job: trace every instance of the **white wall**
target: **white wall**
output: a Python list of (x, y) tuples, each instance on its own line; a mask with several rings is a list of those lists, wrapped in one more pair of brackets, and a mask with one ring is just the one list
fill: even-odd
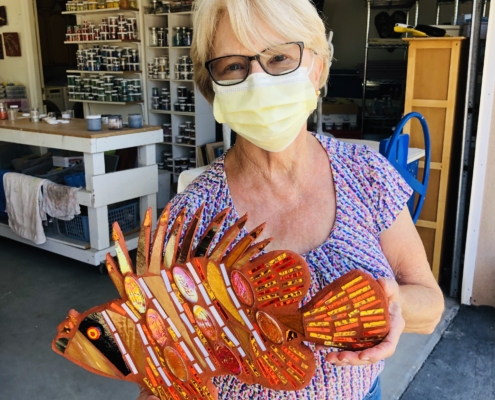
[(491, 22), (488, 27), (483, 80), (480, 104), (480, 109), (470, 205), (463, 271), (462, 296), (462, 304), (487, 305), (495, 306), (495, 208), (494, 204), (495, 192), (495, 78), (493, 72), (495, 68), (495, 9), (491, 9), (490, 14)]
[(41, 84), (41, 76), (38, 47), (37, 19), (35, 16), (35, 0), (3, 0), (0, 4), (6, 6), (8, 25), (0, 27), (0, 33), (9, 32), (17, 32), (19, 35), (21, 51), (21, 57), (9, 57), (5, 55), (5, 46), (4, 49), (4, 59), (0, 61), (0, 81), (21, 84), (26, 86), (31, 105), (36, 105), (40, 108), (42, 103)]
[[(356, 68), (356, 64), (364, 62), (364, 55), (366, 31), (367, 11), (365, 0), (326, 0), (324, 9), (324, 13), (327, 19), (327, 26), (334, 31), (335, 59), (332, 68), (339, 69)], [(436, 0), (420, 0), (419, 19), (418, 24), (435, 24), (436, 18)], [(392, 54), (385, 50), (370, 50), (370, 60), (377, 59), (383, 60), (396, 59), (403, 59), (404, 55), (404, 51), (396, 49)], [(440, 23), (449, 21), (453, 15), (453, 5), (447, 5), (441, 7)], [(371, 17), (371, 23), (370, 38), (379, 37), (374, 24), (374, 19), (377, 14), (383, 10), (372, 10)], [(472, 4), (463, 4), (460, 8), (460, 14), (465, 13), (471, 13)], [(414, 20), (415, 8), (411, 10), (410, 24), (413, 24)], [(389, 11), (390, 16), (394, 11)]]

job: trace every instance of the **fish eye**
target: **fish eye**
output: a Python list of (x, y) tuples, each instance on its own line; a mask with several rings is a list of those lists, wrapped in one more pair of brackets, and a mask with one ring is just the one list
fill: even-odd
[(96, 326), (91, 326), (86, 330), (86, 334), (88, 338), (94, 341), (99, 339), (101, 337), (102, 331), (100, 327)]

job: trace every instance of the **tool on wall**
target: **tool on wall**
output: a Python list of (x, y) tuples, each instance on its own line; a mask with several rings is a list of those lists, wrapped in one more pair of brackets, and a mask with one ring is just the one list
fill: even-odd
[(432, 26), (426, 25), (418, 25), (415, 27), (410, 25), (398, 23), (394, 26), (394, 31), (398, 33), (411, 33), (415, 37), (446, 37), (446, 30)]

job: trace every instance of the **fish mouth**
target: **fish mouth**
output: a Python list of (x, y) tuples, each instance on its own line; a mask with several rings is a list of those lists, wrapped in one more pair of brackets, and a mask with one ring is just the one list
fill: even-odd
[(92, 309), (81, 315), (72, 309), (66, 319), (58, 327), (58, 333), (52, 343), (53, 350), (62, 355), (72, 360), (77, 364), (100, 374), (116, 378), (121, 378), (130, 374), (131, 372), (125, 361), (122, 353), (114, 339), (100, 309)]

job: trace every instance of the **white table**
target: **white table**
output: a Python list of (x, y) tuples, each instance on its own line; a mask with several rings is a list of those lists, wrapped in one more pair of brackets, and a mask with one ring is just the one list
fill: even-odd
[[(336, 139), (344, 142), (357, 144), (362, 145), (366, 145), (378, 152), (379, 150), (379, 146), (380, 142), (376, 141), (365, 140), (353, 139)], [(408, 148), (408, 158), (407, 163), (409, 164), (422, 158), (425, 156), (425, 150), (417, 148)]]
[[(139, 129), (126, 129), (119, 131), (110, 131), (106, 128), (100, 132), (87, 132), (85, 120), (74, 120), (68, 125), (50, 125), (44, 122), (32, 123), (26, 119), (12, 121), (0, 121), (0, 141), (41, 147), (83, 152), (84, 158), (86, 188), (78, 192), (78, 203), (88, 207), (88, 216), (90, 235), (90, 245), (60, 235), (48, 233), (46, 242), (39, 246), (17, 235), (6, 225), (0, 223), (0, 235), (90, 264), (97, 265), (103, 262), (107, 253), (115, 254), (114, 248), (110, 244), (110, 235), (108, 223), (108, 205), (132, 199), (139, 198), (141, 218), (150, 206), (153, 210), (152, 222), (156, 222), (156, 194), (158, 190), (158, 174), (155, 144), (163, 141), (163, 131), (157, 126), (145, 126)], [(105, 174), (104, 151), (123, 149), (132, 147), (138, 147), (138, 168)], [(137, 248), (138, 232), (125, 237), (128, 248), (133, 249)]]

